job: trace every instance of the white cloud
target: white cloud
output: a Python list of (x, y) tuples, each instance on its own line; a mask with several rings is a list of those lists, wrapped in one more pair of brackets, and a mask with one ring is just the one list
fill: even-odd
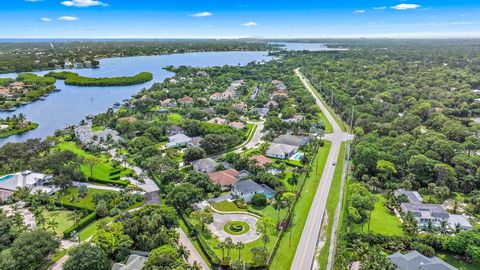
[(208, 17), (214, 15), (210, 12), (198, 12), (200, 13), (196, 13), (189, 16), (198, 17)]
[(465, 21), (462, 21), (458, 22), (454, 22), (451, 24), (456, 25), (469, 25), (474, 23), (472, 22)]
[(422, 6), (418, 5), (419, 4), (399, 4), (395, 6), (390, 7), (393, 9), (400, 10), (405, 10), (416, 9)]
[(40, 18), (41, 21), (46, 22), (51, 22), (52, 20), (52, 19), (47, 17), (44, 17)]
[(56, 18), (61, 21), (75, 21), (79, 19), (78, 17), (70, 16), (64, 16)]
[(383, 10), (387, 8), (386, 6), (381, 6), (379, 7), (375, 7), (372, 9), (377, 10)]
[(109, 5), (100, 1), (92, 0), (72, 0), (70, 1), (65, 1), (61, 2), (62, 5), (70, 7), (82, 7), (101, 6), (107, 6)]
[(242, 25), (245, 26), (249, 27), (254, 26), (258, 26), (258, 23), (250, 21), (250, 22), (243, 23)]
[(354, 13), (361, 14), (365, 13), (367, 11), (363, 10), (355, 10)]

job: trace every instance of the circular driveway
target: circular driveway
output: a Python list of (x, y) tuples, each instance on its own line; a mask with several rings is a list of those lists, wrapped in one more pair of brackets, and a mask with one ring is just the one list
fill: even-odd
[[(246, 243), (254, 241), (260, 237), (260, 235), (256, 234), (256, 223), (258, 218), (252, 216), (247, 214), (235, 213), (225, 214), (221, 214), (213, 212), (212, 214), (214, 219), (213, 223), (209, 224), (208, 223), (208, 227), (214, 235), (218, 236), (221, 241), (224, 241), (229, 236), (235, 243), (240, 242)], [(250, 230), (244, 234), (240, 235), (232, 235), (224, 231), (224, 227), (228, 222), (237, 220), (242, 221), (248, 223), (250, 227)]]

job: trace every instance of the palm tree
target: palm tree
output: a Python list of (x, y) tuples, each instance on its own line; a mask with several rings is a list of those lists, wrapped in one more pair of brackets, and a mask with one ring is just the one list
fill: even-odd
[(54, 233), (59, 224), (55, 219), (50, 219), (52, 220), (49, 220), (45, 223), (47, 223), (47, 229), (52, 229), (52, 230)]
[(287, 180), (288, 184), (290, 184), (292, 187), (292, 193), (294, 190), (294, 186), (298, 184), (298, 177), (296, 173), (293, 173), (291, 177)]
[(253, 262), (256, 264), (259, 260), (259, 256), (260, 258), (263, 253), (263, 251), (262, 247), (260, 247), (256, 246), (251, 248), (251, 252), (253, 256)]
[(237, 242), (235, 245), (235, 249), (239, 250), (238, 251), (238, 258), (240, 261), (241, 257), (241, 251), (244, 247), (244, 243), (240, 241), (241, 242)]
[(222, 261), (225, 261), (225, 246), (224, 242), (219, 242), (216, 247), (217, 249), (221, 249), (222, 251)]
[(185, 258), (186, 259), (190, 256), (190, 252), (184, 245), (180, 244), (178, 248), (179, 254)]
[(191, 268), (193, 270), (201, 270), (202, 268), (197, 261), (194, 261)]
[(270, 218), (266, 217), (261, 217), (257, 222), (257, 224), (256, 233), (261, 235), (262, 236), (263, 246), (262, 250), (264, 253), (263, 252), (264, 258), (264, 262), (266, 262), (267, 258), (266, 259), (267, 252), (265, 252), (266, 250), (266, 245), (270, 240), (269, 234), (268, 233), (270, 229), (270, 228), (274, 227), (274, 224)]
[(43, 214), (40, 213), (39, 215), (35, 217), (36, 221), (37, 228), (39, 226), (43, 227), (42, 228), (42, 229), (46, 229), (45, 228), (46, 219)]
[(433, 224), (431, 220), (428, 220), (426, 230), (428, 233), (433, 233), (434, 227), (433, 229)]
[(440, 225), (440, 232), (442, 235), (446, 235), (447, 231), (447, 221), (445, 220), (441, 220)]
[(232, 239), (229, 237), (227, 237), (224, 242), (225, 247), (227, 250), (227, 257), (229, 261), (231, 258), (231, 249), (235, 247), (235, 244), (234, 244)]

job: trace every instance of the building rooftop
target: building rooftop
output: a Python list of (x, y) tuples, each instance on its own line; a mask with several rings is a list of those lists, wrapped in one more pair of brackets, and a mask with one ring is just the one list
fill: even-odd
[(451, 214), (449, 217), (448, 221), (449, 225), (450, 228), (455, 229), (457, 225), (458, 223), (462, 229), (471, 229), (472, 227), (471, 223), (469, 222), (467, 218), (462, 215), (459, 215)]
[(281, 135), (272, 141), (275, 143), (279, 144), (283, 144), (295, 146), (300, 146), (308, 142), (309, 140), (309, 138), (304, 136), (299, 136), (291, 135), (285, 134), (287, 135)]
[(204, 172), (211, 173), (215, 171), (218, 164), (217, 162), (210, 158), (204, 158), (192, 162), (192, 163), (194, 170), (198, 172), (199, 171)]
[(272, 143), (267, 151), (267, 155), (282, 155), (289, 154), (293, 151), (295, 151), (299, 148), (296, 146), (286, 144), (276, 143)]
[(211, 173), (208, 174), (211, 180), (214, 184), (218, 184), (222, 186), (229, 186), (234, 184), (238, 181), (237, 177), (239, 174), (238, 170), (233, 169), (229, 169), (225, 170)]
[(412, 203), (420, 204), (424, 201), (423, 200), (420, 194), (416, 191), (412, 191), (402, 190), (401, 189), (399, 190), (394, 191), (394, 196), (398, 198), (399, 196), (404, 195), (408, 198), (409, 202)]
[(456, 268), (443, 261), (437, 257), (429, 258), (420, 253), (416, 251), (412, 251), (406, 254), (402, 254), (398, 252), (388, 256), (393, 265), (397, 266), (397, 270), (458, 270)]
[(246, 179), (248, 180), (243, 180), (238, 182), (233, 185), (233, 189), (238, 192), (241, 192), (242, 194), (257, 193), (261, 193), (264, 191), (263, 187), (252, 180), (250, 179)]
[(143, 269), (144, 266), (147, 259), (147, 258), (142, 256), (131, 254), (133, 255), (130, 255), (126, 263), (125, 264), (117, 263), (113, 266), (112, 270), (139, 270)]
[(429, 219), (434, 218), (449, 218), (449, 214), (448, 213), (442, 205), (436, 204), (426, 204), (406, 203), (402, 203), (400, 206), (402, 210), (406, 213), (407, 212), (412, 212), (413, 215), (419, 218), (425, 218)]

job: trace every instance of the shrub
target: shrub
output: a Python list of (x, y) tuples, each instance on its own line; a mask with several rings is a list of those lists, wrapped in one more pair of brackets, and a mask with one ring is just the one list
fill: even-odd
[(98, 215), (98, 216), (103, 217), (107, 216), (108, 212), (108, 210), (106, 202), (104, 200), (100, 200), (97, 205), (96, 207), (96, 211)]
[(253, 205), (260, 207), (265, 206), (267, 203), (267, 199), (265, 195), (261, 193), (260, 193), (253, 195), (252, 201), (251, 201)]
[(74, 232), (78, 232), (87, 226), (97, 218), (97, 216), (96, 212), (92, 212), (77, 223), (72, 226), (68, 228), (63, 232), (64, 236), (64, 238), (69, 238), (72, 234)]
[(86, 185), (80, 185), (78, 188), (78, 193), (80, 197), (84, 198), (86, 197), (88, 193), (88, 189)]
[(116, 208), (112, 208), (109, 213), (110, 216), (115, 216), (121, 213), (120, 209), (115, 207)]

